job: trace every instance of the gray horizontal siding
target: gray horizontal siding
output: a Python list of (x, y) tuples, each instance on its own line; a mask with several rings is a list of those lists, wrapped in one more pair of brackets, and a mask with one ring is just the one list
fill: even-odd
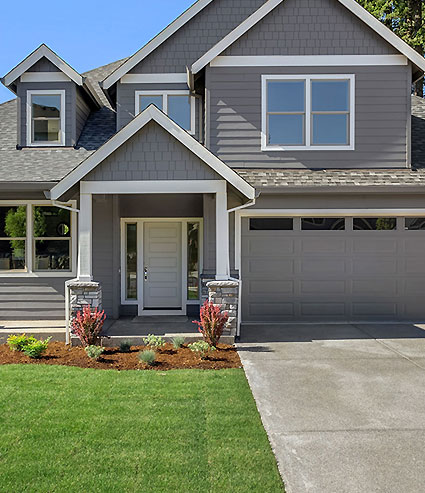
[(336, 0), (285, 0), (269, 14), (225, 51), (223, 55), (241, 56), (266, 55), (351, 55), (392, 54), (397, 52), (394, 48)]
[(87, 176), (85, 180), (99, 181), (120, 180), (212, 180), (221, 179), (214, 171), (155, 122), (150, 122), (117, 150)]
[[(410, 89), (410, 66), (392, 66), (370, 67), (254, 67), (208, 68), (206, 83), (210, 99), (210, 111), (208, 124), (210, 149), (227, 164), (234, 167), (315, 168), (371, 168), (388, 167), (401, 168), (407, 166), (408, 123), (410, 119), (409, 93)], [(261, 151), (261, 74), (331, 74), (356, 74), (356, 94), (355, 151)]]

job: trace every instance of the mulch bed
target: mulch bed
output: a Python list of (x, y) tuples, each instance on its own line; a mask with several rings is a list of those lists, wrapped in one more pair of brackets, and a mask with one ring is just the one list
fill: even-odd
[(157, 360), (153, 366), (149, 367), (139, 361), (138, 354), (147, 347), (143, 346), (132, 346), (130, 353), (123, 353), (117, 348), (105, 348), (105, 351), (97, 361), (89, 358), (82, 347), (70, 347), (61, 342), (51, 342), (47, 350), (40, 359), (32, 359), (21, 352), (13, 351), (5, 344), (0, 345), (0, 365), (11, 364), (41, 364), (71, 366), (85, 368), (125, 370), (143, 370), (148, 369), (155, 370), (190, 369), (215, 369), (238, 368), (242, 366), (235, 347), (219, 344), (216, 351), (211, 353), (207, 360), (200, 360), (199, 356), (185, 346), (177, 350), (170, 344), (167, 344), (157, 351)]

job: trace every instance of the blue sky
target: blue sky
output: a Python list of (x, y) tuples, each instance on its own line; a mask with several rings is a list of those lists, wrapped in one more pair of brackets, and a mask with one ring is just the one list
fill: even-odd
[[(12, 2), (2, 2), (0, 9), (0, 78), (4, 75), (37, 47), (44, 42), (80, 73), (131, 55), (158, 33), (192, 4), (195, 0), (122, 0), (118, 1), (104, 0), (65, 0), (59, 1), (45, 0), (41, 3), (33, 0), (22, 0), (16, 4)], [(13, 94), (0, 83), (0, 103), (13, 98)]]

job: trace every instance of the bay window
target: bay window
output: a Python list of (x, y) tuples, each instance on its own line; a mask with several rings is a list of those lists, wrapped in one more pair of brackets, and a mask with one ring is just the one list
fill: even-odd
[(354, 150), (354, 142), (355, 118), (354, 111), (354, 75), (300, 75), (294, 76), (278, 75), (262, 76), (262, 150)]
[(61, 146), (65, 145), (65, 90), (33, 90), (27, 92), (27, 146)]
[(0, 274), (4, 275), (8, 273), (21, 273), (31, 275), (65, 275), (74, 271), (74, 264), (72, 238), (72, 231), (73, 213), (69, 210), (53, 206), (49, 204), (28, 203), (21, 205), (0, 205)]
[(189, 91), (170, 90), (168, 91), (136, 91), (135, 115), (139, 114), (152, 104), (169, 116), (176, 123), (191, 134), (195, 134), (195, 99), (190, 95)]

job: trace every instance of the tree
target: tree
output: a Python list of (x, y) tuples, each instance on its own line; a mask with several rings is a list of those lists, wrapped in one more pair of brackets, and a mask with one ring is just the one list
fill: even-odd
[[(424, 0), (356, 0), (361, 5), (384, 24), (423, 56), (425, 51), (425, 28), (424, 24), (425, 16), (425, 4)], [(423, 97), (425, 92), (422, 79), (415, 84), (414, 91), (416, 95)]]

